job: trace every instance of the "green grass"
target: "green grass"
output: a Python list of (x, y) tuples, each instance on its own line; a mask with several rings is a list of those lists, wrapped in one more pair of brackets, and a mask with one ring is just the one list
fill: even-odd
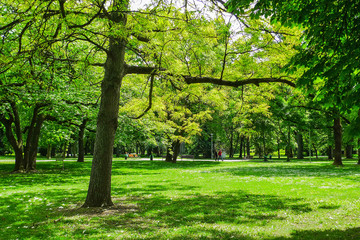
[(14, 163), (1, 160), (0, 165), (0, 239), (233, 239), (360, 239), (360, 198), (360, 168), (352, 161), (345, 161), (345, 167), (333, 167), (330, 162), (316, 162), (300, 161), (284, 162), (274, 161), (267, 163), (256, 160), (248, 162), (228, 162), (186, 161), (175, 164), (157, 161), (113, 161), (112, 193), (115, 206), (111, 208), (80, 209), (86, 195), (91, 165), (89, 161), (82, 163), (71, 161), (65, 161), (65, 172), (57, 162), (37, 162), (38, 172), (27, 174), (10, 174)]

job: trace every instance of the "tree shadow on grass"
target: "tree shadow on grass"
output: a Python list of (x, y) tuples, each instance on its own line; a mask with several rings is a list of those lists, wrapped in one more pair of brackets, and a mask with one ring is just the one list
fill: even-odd
[(53, 237), (54, 227), (63, 217), (62, 211), (69, 202), (78, 202), (84, 199), (85, 193), (84, 191), (76, 190), (54, 189), (56, 190), (49, 190), (29, 192), (22, 192), (9, 194), (5, 196), (0, 197), (1, 206), (0, 211), (0, 215), (2, 230), (0, 234), (0, 239), (26, 239), (30, 237), (36, 239), (47, 239)]
[(162, 161), (114, 161), (113, 164), (113, 169), (123, 168), (136, 169), (150, 170), (171, 169), (182, 169), (208, 167), (217, 166), (221, 164), (220, 162), (210, 161), (179, 161), (175, 164), (173, 163)]
[(337, 177), (352, 176), (356, 173), (360, 173), (360, 168), (337, 168), (331, 165), (327, 166), (321, 165), (312, 165), (308, 164), (300, 165), (292, 165), (288, 164), (280, 165), (273, 165), (266, 163), (259, 163), (259, 166), (243, 166), (228, 168), (216, 169), (209, 172), (214, 172), (229, 173), (238, 176), (272, 177), (316, 177), (318, 176), (330, 178)]
[(334, 229), (328, 230), (306, 230), (296, 231), (291, 234), (291, 237), (286, 237), (274, 238), (271, 240), (304, 240), (302, 239), (311, 240), (356, 240), (360, 239), (360, 227), (355, 227), (357, 228), (351, 228), (343, 230)]
[[(199, 187), (192, 186), (186, 185), (182, 185), (168, 180), (166, 184), (162, 182), (158, 185), (154, 184), (149, 184), (143, 187), (136, 187), (126, 188), (115, 186), (112, 187), (112, 191), (113, 195), (127, 195), (133, 197), (145, 196), (150, 194), (151, 195), (158, 195), (162, 192), (166, 192), (170, 190), (170, 189), (174, 191), (186, 191), (199, 189)], [(135, 181), (130, 181), (123, 184), (121, 185), (126, 186), (127, 186), (139, 183)]]
[[(241, 191), (235, 191), (233, 192), (218, 192), (213, 195), (204, 195), (200, 194), (192, 195), (176, 198), (170, 198), (160, 195), (150, 196), (146, 196), (136, 199), (137, 204), (132, 211), (115, 211), (116, 214), (111, 216), (102, 218), (97, 224), (97, 228), (104, 229), (108, 232), (122, 230), (129, 233), (136, 234), (143, 239), (234, 239), (254, 239), (245, 233), (238, 230), (236, 226), (242, 225), (253, 226), (265, 226), (269, 224), (273, 221), (279, 221), (286, 220), (286, 217), (279, 215), (279, 211), (283, 210), (293, 214), (299, 214), (312, 211), (311, 207), (307, 203), (303, 203), (301, 199), (282, 198), (277, 196), (247, 194)], [(127, 202), (134, 202), (134, 199), (121, 199), (115, 204), (118, 206)], [(79, 211), (74, 211), (68, 214), (82, 214), (80, 209)], [(85, 229), (74, 229), (74, 234), (80, 232)]]
[[(285, 219), (277, 214), (278, 210), (287, 210), (297, 214), (313, 211), (309, 204), (301, 202), (301, 199), (282, 198), (277, 196), (267, 195), (263, 195), (247, 194), (241, 191), (235, 192), (218, 192), (214, 195), (189, 195), (182, 198), (174, 199), (170, 199), (165, 197), (159, 196), (143, 199), (140, 203), (141, 211), (144, 215), (149, 216), (155, 220), (166, 222), (167, 226), (191, 225), (196, 222), (207, 223), (235, 223), (239, 224), (248, 223), (263, 225), (265, 220), (283, 220)], [(156, 213), (155, 215), (150, 213)]]

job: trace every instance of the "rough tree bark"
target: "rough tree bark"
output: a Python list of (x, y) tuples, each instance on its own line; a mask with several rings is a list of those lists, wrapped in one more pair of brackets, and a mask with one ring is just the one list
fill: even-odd
[[(125, 51), (125, 40), (119, 37), (111, 37), (109, 40), (109, 44), (105, 66), (104, 65), (105, 73), (101, 86), (101, 99), (97, 122), (97, 127), (94, 151), (93, 161), (87, 197), (83, 206), (84, 207), (94, 207), (109, 206), (113, 205), (111, 198), (111, 174), (113, 151), (114, 140), (118, 122), (119, 101), (121, 84), (124, 76), (126, 66), (124, 61)], [(121, 13), (121, 8), (128, 1), (114, 1), (114, 11), (112, 11), (110, 17), (113, 22), (120, 25), (125, 26), (127, 21), (126, 14)]]
[(24, 161), (26, 165), (26, 170), (29, 171), (35, 170), (36, 166), (36, 160), (38, 143), (40, 135), (41, 128), (43, 123), (45, 119), (44, 116), (39, 113), (40, 109), (40, 108), (44, 106), (41, 104), (37, 104), (39, 105), (36, 105), (33, 111), (33, 115), (31, 123), (28, 129), (26, 130), (28, 131), (27, 136), (26, 145), (24, 149)]
[(176, 140), (172, 145), (173, 151), (172, 162), (175, 163), (176, 163), (178, 155), (179, 155), (180, 151), (180, 146), (181, 144), (179, 140)]
[[(14, 151), (15, 155), (15, 166), (14, 171), (20, 171), (25, 170), (26, 166), (25, 165), (23, 153), (23, 141), (21, 128), (20, 123), (20, 118), (17, 109), (16, 104), (13, 102), (9, 102), (10, 104), (11, 109), (8, 109), (8, 118), (7, 118), (3, 115), (0, 116), (0, 120), (3, 124), (5, 128), (5, 134), (8, 140)], [(13, 131), (12, 124), (14, 124), (14, 129)]]

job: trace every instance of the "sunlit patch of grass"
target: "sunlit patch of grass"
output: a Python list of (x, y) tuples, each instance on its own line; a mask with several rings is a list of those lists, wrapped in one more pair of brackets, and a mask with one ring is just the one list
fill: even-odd
[(108, 208), (80, 208), (85, 198), (90, 172), (91, 162), (77, 163), (73, 161), (66, 161), (64, 171), (54, 162), (37, 162), (38, 171), (34, 173), (9, 174), (13, 167), (13, 162), (1, 161), (0, 166), (0, 218), (2, 225), (1, 239), (360, 239), (359, 207), (360, 169), (354, 163), (346, 162), (345, 166), (340, 168), (332, 166), (329, 162), (312, 163), (295, 161), (290, 163), (278, 162), (265, 163), (260, 161), (244, 162), (179, 162), (175, 164), (156, 161), (114, 161), (112, 175), (112, 193), (115, 206)]

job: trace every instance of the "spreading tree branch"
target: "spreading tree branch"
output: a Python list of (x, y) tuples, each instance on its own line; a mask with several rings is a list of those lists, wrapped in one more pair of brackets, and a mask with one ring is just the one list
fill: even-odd
[(153, 74), (152, 73), (149, 79), (150, 81), (149, 98), (148, 96), (149, 100), (149, 102), (148, 106), (144, 111), (144, 112), (137, 117), (133, 118), (133, 117), (130, 118), (135, 119), (140, 119), (142, 117), (151, 109), (152, 105), (153, 86), (154, 78), (155, 75)]

